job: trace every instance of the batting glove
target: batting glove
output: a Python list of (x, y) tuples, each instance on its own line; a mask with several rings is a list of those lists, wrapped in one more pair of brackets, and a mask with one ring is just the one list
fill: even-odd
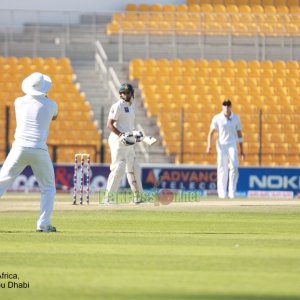
[(120, 139), (121, 143), (125, 145), (125, 146), (129, 146), (134, 145), (136, 141), (135, 138), (131, 132), (125, 132), (120, 135)]
[(134, 130), (132, 133), (135, 138), (136, 142), (141, 142), (143, 137), (145, 136), (143, 135), (142, 131), (140, 131)]

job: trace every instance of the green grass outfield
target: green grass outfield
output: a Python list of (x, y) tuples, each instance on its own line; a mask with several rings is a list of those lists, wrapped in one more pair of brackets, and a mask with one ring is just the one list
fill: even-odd
[[(213, 199), (206, 205), (201, 205), (201, 201), (192, 205), (173, 203), (167, 206), (155, 206), (151, 204), (136, 206), (128, 204), (109, 206), (99, 205), (94, 197), (90, 206), (71, 206), (71, 196), (58, 196), (52, 222), (58, 229), (58, 233), (36, 233), (35, 229), (39, 202), (36, 195), (13, 195), (7, 194), (0, 202), (0, 277), (4, 273), (17, 274), (17, 280), (0, 279), (0, 299), (44, 300), (49, 299), (72, 299), (137, 300), (150, 299), (169, 300), (228, 299), (232, 300), (251, 299), (282, 300), (300, 299), (300, 200), (290, 205), (284, 203), (280, 204), (270, 201), (263, 205), (254, 205), (246, 200), (242, 206), (239, 201), (228, 206)], [(29, 288), (7, 288), (8, 281), (12, 281), (29, 283)]]

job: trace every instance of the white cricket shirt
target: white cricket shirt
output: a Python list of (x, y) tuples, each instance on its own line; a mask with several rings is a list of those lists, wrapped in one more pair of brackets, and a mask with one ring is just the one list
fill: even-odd
[(134, 108), (132, 104), (121, 99), (119, 101), (112, 105), (109, 114), (108, 119), (116, 120), (115, 121), (114, 126), (122, 133), (126, 132), (130, 132), (134, 130), (135, 114)]
[(218, 131), (218, 140), (219, 144), (223, 144), (224, 145), (233, 143), (237, 143), (238, 136), (237, 135), (237, 130), (242, 130), (242, 128), (239, 116), (238, 116), (232, 112), (231, 113), (230, 118), (225, 117), (224, 113), (222, 112), (213, 117), (210, 128)]
[(47, 150), (48, 148), (46, 144), (47, 139), (49, 131), (49, 128), (52, 118), (58, 114), (58, 108), (56, 103), (52, 100), (44, 96), (35, 96), (25, 95), (25, 96), (17, 98), (14, 103), (15, 107), (16, 117), (16, 130), (14, 136), (15, 140), (13, 144), (14, 145), (25, 147), (36, 148)]

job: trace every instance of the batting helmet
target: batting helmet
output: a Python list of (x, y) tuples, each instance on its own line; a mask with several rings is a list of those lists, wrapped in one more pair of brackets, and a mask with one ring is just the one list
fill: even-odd
[(126, 93), (131, 92), (133, 97), (134, 97), (134, 89), (132, 85), (128, 83), (123, 83), (125, 84), (122, 84), (119, 90), (120, 95), (122, 93)]

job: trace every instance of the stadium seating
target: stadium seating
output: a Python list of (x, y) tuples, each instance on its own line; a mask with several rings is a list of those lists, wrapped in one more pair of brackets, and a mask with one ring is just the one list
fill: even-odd
[(212, 4), (222, 4), (243, 5), (256, 5), (267, 6), (271, 5), (278, 6), (299, 6), (299, 0), (186, 0), (186, 4), (189, 5), (201, 4), (205, 3)]
[(155, 4), (151, 5), (142, 4), (138, 5), (128, 4), (124, 13), (117, 13), (113, 15), (112, 22), (107, 25), (107, 35), (113, 35), (121, 33), (131, 35), (149, 34), (160, 35), (175, 33), (179, 35), (223, 35), (227, 34), (236, 35), (249, 36), (258, 34), (264, 36), (285, 36), (298, 35), (300, 31), (299, 5), (292, 1), (270, 0), (259, 0), (255, 1), (239, 0), (227, 0), (221, 1), (217, 0), (207, 1), (188, 1), (187, 4), (175, 5), (168, 4), (166, 5)]
[[(13, 105), (15, 98), (22, 96), (21, 85), (22, 80), (32, 72), (40, 72), (49, 75), (53, 82), (52, 88), (49, 92), (48, 97), (53, 99), (58, 103), (59, 111), (59, 116), (57, 120), (52, 122), (48, 141), (50, 154), (53, 154), (53, 146), (57, 145), (57, 162), (73, 162), (75, 153), (80, 152), (86, 152), (91, 154), (91, 159), (95, 162), (97, 158), (96, 155), (99, 150), (99, 146), (101, 135), (92, 121), (90, 107), (84, 96), (79, 90), (74, 82), (75, 77), (69, 58), (42, 58), (38, 57), (34, 58), (24, 57), (0, 57), (0, 109), (1, 115), (4, 116), (5, 107), (9, 106), (11, 111), (9, 139), (10, 144), (12, 144), (15, 126), (15, 117)], [(5, 155), (4, 148), (0, 148), (0, 161), (5, 160)], [(0, 130), (0, 136), (1, 144), (4, 145), (4, 130)], [(1, 128), (5, 128), (5, 119), (1, 116), (0, 123)]]
[[(156, 116), (164, 144), (168, 153), (176, 155), (176, 162), (215, 164), (215, 155), (205, 155), (205, 148), (209, 126), (212, 116), (221, 110), (221, 102), (226, 98), (230, 98), (233, 102), (233, 111), (240, 115), (244, 130), (245, 141), (244, 145), (247, 156), (247, 160), (241, 164), (249, 165), (300, 165), (300, 158), (298, 154), (300, 115), (300, 88), (297, 82), (300, 72), (299, 63), (295, 61), (252, 61), (240, 60), (236, 61), (228, 60), (181, 60), (177, 59), (171, 60), (162, 59), (158, 60), (151, 59), (147, 60), (135, 59), (130, 62), (129, 71), (130, 80), (139, 80), (139, 86), (149, 116)], [(262, 155), (259, 157), (260, 135)], [(262, 129), (259, 120), (261, 116)], [(277, 143), (281, 147), (274, 147)], [(183, 150), (184, 156), (180, 156)], [(178, 141), (184, 140), (182, 144)]]

